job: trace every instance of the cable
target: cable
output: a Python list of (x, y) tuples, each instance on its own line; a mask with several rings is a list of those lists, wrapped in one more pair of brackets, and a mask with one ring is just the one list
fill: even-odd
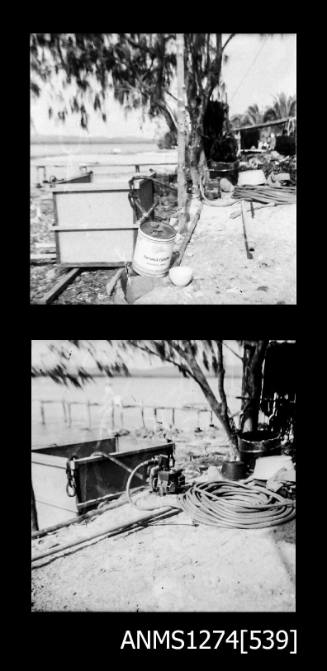
[(230, 101), (232, 101), (236, 94), (246, 78), (251, 69), (258, 57), (266, 43), (266, 39), (264, 39), (263, 43), (260, 47), (255, 57), (251, 63), (251, 64), (237, 87), (231, 97)]
[(247, 485), (229, 481), (217, 481), (219, 482), (203, 483), (194, 485), (179, 498), (182, 509), (191, 516), (194, 522), (220, 527), (246, 529), (264, 528), (284, 523), (295, 517), (295, 501), (283, 498), (283, 497), (261, 485)]

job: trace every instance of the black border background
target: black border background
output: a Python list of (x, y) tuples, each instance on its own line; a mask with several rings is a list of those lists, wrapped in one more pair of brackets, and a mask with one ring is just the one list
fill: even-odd
[[(168, 661), (185, 657), (196, 662), (209, 655), (218, 662), (227, 655), (231, 660), (247, 662), (283, 659), (288, 665), (303, 655), (306, 630), (304, 597), (309, 588), (301, 568), (303, 544), (302, 524), (297, 524), (297, 613), (30, 613), (30, 521), (29, 504), (24, 507), (24, 533), (14, 535), (19, 544), (16, 555), (20, 561), (19, 571), (15, 573), (14, 593), (12, 597), (13, 617), (22, 616), (21, 627), (29, 637), (32, 666), (43, 668), (48, 663), (71, 666), (89, 661), (96, 665), (111, 665), (114, 659), (136, 661), (145, 659)], [(19, 233), (19, 252), (22, 256), (19, 266), (25, 278), (22, 285), (22, 274), (16, 279), (19, 310), (15, 313), (16, 327), (12, 330), (23, 405), (23, 411), (14, 408), (13, 426), (22, 432), (21, 439), (17, 439), (24, 455), (15, 471), (15, 481), (20, 493), (12, 503), (17, 506), (16, 518), (22, 520), (22, 500), (29, 501), (30, 445), (30, 343), (31, 339), (71, 337), (101, 338), (110, 332), (110, 338), (187, 337), (197, 338), (214, 337), (217, 333), (225, 338), (256, 338), (297, 339), (299, 355), (299, 370), (305, 346), (306, 314), (304, 296), (305, 275), (298, 276), (298, 306), (134, 306), (111, 306), (42, 306), (29, 304), (29, 187), (21, 195), (14, 208), (22, 208)], [(237, 652), (197, 651), (137, 651), (119, 650), (125, 629), (150, 629), (171, 630), (230, 629), (266, 629), (297, 628), (299, 654), (289, 657), (277, 652), (256, 652), (240, 658)], [(250, 11), (242, 18), (236, 6), (227, 7), (228, 19), (223, 21), (221, 8), (213, 9), (212, 4), (202, 8), (201, 19), (197, 16), (192, 27), (192, 17), (176, 19), (173, 15), (176, 8), (169, 6), (167, 25), (160, 22), (160, 30), (198, 31), (223, 22), (223, 32), (229, 32), (228, 25), (240, 32), (297, 32), (297, 70), (301, 72), (305, 58), (304, 46), (307, 36), (299, 30), (299, 10), (287, 21), (286, 8), (272, 10), (276, 18), (268, 21), (262, 18), (264, 7), (251, 5)], [(13, 126), (22, 129), (19, 146), (25, 142), (26, 169), (29, 174), (29, 115), (22, 114), (24, 92), (29, 107), (29, 58), (22, 59), (23, 46), (29, 47), (29, 33), (22, 32), (16, 55), (19, 62), (20, 92)], [(305, 145), (302, 133), (304, 100), (297, 77), (298, 119), (298, 232), (305, 212), (304, 192), (301, 186), (301, 165)], [(31, 30), (46, 28), (57, 20), (60, 33), (76, 28), (76, 19), (68, 19), (68, 7), (62, 14), (52, 6), (52, 19), (45, 17), (44, 6), (38, 10)], [(134, 6), (136, 17), (124, 8), (129, 24), (134, 22), (133, 30), (151, 31), (160, 8), (152, 4), (147, 11), (143, 5)], [(303, 388), (302, 371), (298, 397), (298, 415), (300, 443), (304, 445), (307, 437), (301, 395)], [(89, 6), (83, 28), (92, 20), (103, 29), (108, 13)], [(298, 520), (303, 510), (301, 476), (306, 466), (298, 459)], [(113, 26), (112, 12), (110, 7), (110, 29), (116, 32), (121, 28), (126, 30), (126, 20)], [(298, 234), (297, 266), (301, 268), (301, 247)], [(81, 4), (78, 12), (79, 22), (83, 14)]]

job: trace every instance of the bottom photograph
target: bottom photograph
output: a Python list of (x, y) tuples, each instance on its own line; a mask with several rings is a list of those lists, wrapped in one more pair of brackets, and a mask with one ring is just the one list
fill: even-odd
[(31, 348), (31, 610), (35, 612), (295, 612), (296, 478), (296, 342), (292, 340), (32, 340)]

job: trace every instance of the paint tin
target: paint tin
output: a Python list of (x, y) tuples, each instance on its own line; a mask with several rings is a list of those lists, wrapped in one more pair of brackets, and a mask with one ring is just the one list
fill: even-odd
[(171, 261), (176, 232), (171, 225), (160, 222), (148, 221), (142, 223), (139, 228), (132, 264), (133, 269), (140, 275), (150, 277), (154, 276), (158, 277), (162, 277), (167, 274)]

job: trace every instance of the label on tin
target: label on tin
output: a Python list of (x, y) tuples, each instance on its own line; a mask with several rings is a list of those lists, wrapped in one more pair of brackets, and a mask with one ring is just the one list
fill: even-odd
[(133, 267), (139, 274), (163, 276), (168, 271), (171, 259), (174, 242), (174, 238), (167, 240), (158, 240), (151, 238), (146, 234), (144, 234), (140, 228), (138, 235), (136, 246), (133, 259)]

